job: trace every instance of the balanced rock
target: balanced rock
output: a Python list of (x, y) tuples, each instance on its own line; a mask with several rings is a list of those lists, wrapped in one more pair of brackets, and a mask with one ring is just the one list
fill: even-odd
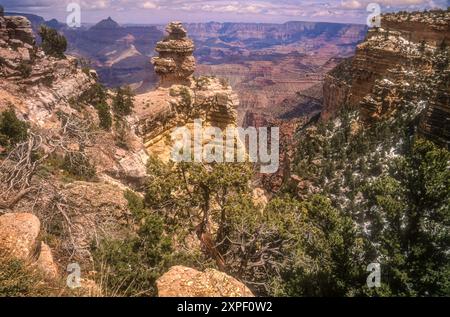
[[(134, 111), (138, 119), (137, 128), (138, 134), (144, 138), (144, 144), (148, 154), (167, 163), (171, 158), (173, 147), (171, 141), (173, 132), (180, 128), (185, 128), (190, 131), (192, 137), (196, 122), (202, 122), (202, 132), (210, 127), (219, 128), (224, 132), (228, 128), (237, 128), (237, 109), (239, 105), (239, 99), (228, 82), (215, 77), (203, 77), (195, 78), (191, 75), (195, 72), (196, 65), (193, 53), (195, 48), (192, 40), (187, 37), (187, 33), (180, 22), (172, 22), (167, 27), (168, 36), (157, 44), (156, 50), (160, 56), (152, 59), (157, 74), (161, 79), (159, 87), (154, 91), (136, 96), (134, 106)], [(205, 138), (200, 141), (204, 144), (212, 142), (212, 138)], [(242, 145), (236, 137), (236, 146), (243, 146)], [(234, 151), (235, 145), (232, 146)]]
[(194, 269), (181, 266), (174, 266), (167, 273), (157, 280), (158, 293), (159, 297), (254, 297), (251, 291), (242, 283), (226, 274), (213, 269), (208, 269), (204, 272), (200, 272)]
[(166, 29), (168, 36), (162, 41), (158, 42), (155, 50), (159, 53), (159, 57), (152, 58), (152, 63), (155, 67), (155, 71), (160, 77), (160, 85), (164, 87), (168, 87), (174, 84), (186, 84), (190, 76), (194, 73), (196, 63), (193, 54), (195, 47), (193, 41), (187, 37), (187, 33), (183, 26), (180, 22), (171, 22)]
[(10, 213), (0, 216), (0, 254), (22, 260), (30, 260), (34, 254), (36, 249), (37, 239), (40, 229), (40, 221), (36, 216), (26, 213)]

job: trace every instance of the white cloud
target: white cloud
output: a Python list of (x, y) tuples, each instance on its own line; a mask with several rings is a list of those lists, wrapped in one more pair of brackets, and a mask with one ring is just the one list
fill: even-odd
[(141, 8), (146, 9), (155, 9), (160, 8), (158, 7), (160, 6), (155, 3), (151, 1), (146, 1), (140, 5)]
[(144, 11), (148, 14), (155, 10), (160, 10), (159, 14), (165, 14), (169, 20), (172, 15), (179, 17), (186, 12), (193, 13), (185, 17), (200, 16), (204, 12), (203, 19), (209, 20), (219, 16), (224, 20), (228, 16), (234, 20), (239, 19), (246, 21), (251, 17), (254, 21), (258, 17), (264, 18), (273, 17), (279, 20), (296, 19), (329, 18), (329, 20), (337, 19), (345, 21), (359, 19), (362, 23), (367, 15), (366, 8), (368, 4), (373, 2), (381, 4), (383, 10), (415, 10), (424, 8), (447, 7), (447, 0), (238, 0), (103, 0), (2, 0), (2, 4), (9, 10), (41, 14), (51, 17), (51, 12), (65, 12), (66, 4), (72, 2), (78, 2), (86, 14), (93, 13), (95, 17), (112, 15), (116, 12), (121, 12), (121, 19), (126, 19), (134, 22), (133, 12), (140, 14)]

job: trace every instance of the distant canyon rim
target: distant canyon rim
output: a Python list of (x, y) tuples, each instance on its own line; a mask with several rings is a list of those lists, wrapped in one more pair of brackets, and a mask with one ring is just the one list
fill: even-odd
[[(322, 110), (323, 95), (322, 91), (324, 76), (344, 59), (352, 56), (358, 44), (364, 40), (367, 30), (365, 25), (313, 22), (289, 22), (282, 24), (254, 23), (228, 23), (211, 22), (207, 23), (188, 23), (184, 24), (196, 47), (194, 54), (197, 60), (196, 76), (215, 76), (227, 80), (239, 96), (238, 123), (243, 126), (268, 126), (267, 120), (276, 119), (289, 120), (317, 114)], [(97, 70), (102, 83), (109, 87), (129, 85), (138, 93), (145, 93), (155, 88), (158, 81), (150, 61), (155, 54), (155, 44), (165, 36), (163, 25), (120, 25), (111, 18), (107, 18), (90, 27), (71, 28), (55, 20), (45, 21), (42, 17), (26, 14), (32, 23), (35, 33), (40, 24), (46, 24), (60, 31), (67, 37), (69, 45), (68, 53), (83, 59), (85, 63)]]

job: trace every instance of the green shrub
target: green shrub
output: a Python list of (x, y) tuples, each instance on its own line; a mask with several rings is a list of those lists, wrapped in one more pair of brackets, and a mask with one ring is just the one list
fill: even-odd
[(174, 264), (173, 257), (173, 251), (170, 238), (164, 236), (164, 222), (160, 217), (154, 214), (148, 214), (140, 221), (141, 225), (136, 236), (130, 237), (124, 240), (119, 240), (105, 241), (95, 250), (94, 255), (96, 265), (98, 270), (102, 270), (102, 282), (107, 291), (116, 295), (123, 296), (157, 296), (156, 280)]
[(89, 161), (87, 157), (81, 153), (76, 152), (74, 153), (69, 153), (65, 156), (63, 165), (63, 169), (73, 176), (80, 179), (85, 180), (92, 180), (95, 176), (96, 173), (95, 168)]
[(145, 214), (144, 203), (143, 198), (142, 198), (138, 195), (132, 191), (128, 190), (123, 194), (125, 198), (128, 202), (128, 207), (132, 214), (135, 219), (141, 219), (143, 218)]
[(29, 78), (32, 72), (32, 67), (30, 63), (26, 62), (21, 62), (18, 67), (18, 69), (21, 74), (23, 78)]
[(95, 106), (99, 104), (102, 104), (106, 103), (107, 99), (107, 93), (105, 87), (101, 84), (99, 83), (95, 83), (82, 93), (78, 99), (79, 102)]
[(42, 296), (47, 296), (51, 295), (48, 289), (44, 287), (42, 277), (26, 266), (24, 262), (18, 260), (10, 259), (2, 254), (0, 257), (0, 297), (19, 297)]
[(42, 39), (42, 49), (47, 55), (52, 56), (58, 58), (65, 58), (64, 52), (66, 51), (67, 47), (67, 41), (65, 37), (57, 32), (56, 30), (42, 25), (39, 30), (39, 34)]
[(13, 109), (9, 109), (4, 111), (0, 115), (0, 145), (8, 147), (8, 146), (12, 146), (26, 139), (28, 135), (28, 124), (18, 119)]
[(130, 88), (129, 87), (125, 87), (123, 88), (119, 88), (116, 90), (116, 94), (113, 99), (113, 102), (112, 107), (115, 114), (120, 117), (126, 116), (131, 114), (133, 109), (134, 95)]
[(96, 106), (97, 111), (100, 123), (99, 121), (100, 128), (101, 128), (107, 131), (110, 131), (112, 126), (112, 118), (109, 105), (106, 103), (101, 103)]

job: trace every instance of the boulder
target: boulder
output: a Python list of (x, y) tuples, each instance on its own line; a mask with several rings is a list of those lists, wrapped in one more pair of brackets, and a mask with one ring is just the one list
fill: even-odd
[(40, 220), (35, 216), (28, 213), (9, 213), (4, 215), (0, 216), (0, 253), (22, 260), (30, 260), (35, 255), (37, 240), (40, 230)]
[(204, 272), (200, 272), (194, 269), (180, 266), (173, 267), (165, 274), (157, 280), (158, 293), (159, 297), (254, 297), (251, 291), (242, 283), (226, 274), (213, 269), (208, 269)]
[(40, 254), (38, 259), (35, 264), (36, 268), (44, 274), (45, 278), (46, 278), (50, 280), (54, 280), (58, 278), (59, 277), (58, 273), (58, 269), (57, 266), (54, 261), (52, 252), (49, 246), (43, 242), (41, 242), (40, 250)]

